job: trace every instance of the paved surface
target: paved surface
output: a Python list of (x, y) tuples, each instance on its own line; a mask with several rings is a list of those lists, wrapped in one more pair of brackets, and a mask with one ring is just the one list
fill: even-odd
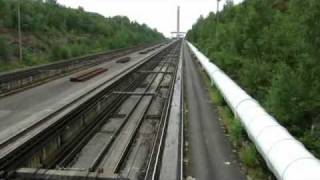
[(124, 71), (127, 67), (131, 66), (151, 54), (159, 50), (157, 48), (156, 50), (144, 55), (142, 55), (137, 52), (127, 55), (131, 57), (131, 59), (127, 64), (115, 63), (118, 58), (100, 65), (97, 67), (103, 67), (109, 70), (85, 82), (70, 82), (70, 77), (74, 75), (65, 76), (61, 78), (44, 84), (0, 99), (0, 140), (5, 138), (11, 134), (24, 127), (36, 120), (42, 119), (63, 106), (68, 102), (70, 102), (96, 86), (105, 82), (118, 75), (122, 71)]
[(246, 178), (240, 173), (240, 168), (236, 161), (235, 155), (233, 154), (231, 146), (223, 132), (220, 125), (215, 107), (210, 101), (210, 98), (205, 88), (205, 85), (200, 73), (197, 68), (195, 63), (191, 59), (189, 51), (185, 48), (184, 53), (185, 58), (184, 73), (186, 100), (188, 104), (188, 112), (189, 130), (188, 128), (189, 138), (190, 152), (191, 170), (190, 174), (198, 180), (243, 180)]

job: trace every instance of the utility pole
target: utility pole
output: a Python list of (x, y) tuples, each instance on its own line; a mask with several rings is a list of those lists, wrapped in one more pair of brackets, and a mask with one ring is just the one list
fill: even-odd
[(23, 59), (22, 52), (22, 40), (21, 25), (21, 0), (18, 0), (18, 30), (19, 46), (19, 59), (21, 63)]
[(177, 9), (177, 39), (181, 38), (180, 37), (180, 6), (178, 6)]
[(216, 20), (216, 41), (218, 41), (218, 31), (219, 17), (219, 4), (220, 0), (217, 0), (217, 5)]
[(218, 24), (219, 18), (218, 16), (219, 12), (219, 4), (220, 0), (217, 0), (217, 10), (216, 14), (217, 22)]

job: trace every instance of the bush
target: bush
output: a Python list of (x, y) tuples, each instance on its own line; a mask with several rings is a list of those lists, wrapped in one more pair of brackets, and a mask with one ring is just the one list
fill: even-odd
[(320, 158), (319, 156), (320, 152), (320, 141), (317, 135), (313, 134), (309, 133), (311, 132), (306, 132), (302, 138), (300, 140), (308, 147), (310, 151), (314, 153), (317, 157), (318, 158)]
[(54, 61), (57, 60), (67, 59), (67, 58), (71, 57), (70, 54), (70, 52), (68, 48), (66, 47), (54, 47), (52, 51), (52, 58)]
[(32, 54), (27, 52), (24, 52), (23, 61), (24, 64), (28, 66), (31, 66), (39, 64), (40, 61)]
[(87, 53), (87, 49), (83, 46), (76, 44), (77, 45), (72, 45), (70, 48), (70, 52), (72, 53), (70, 53), (72, 57), (76, 57)]
[(6, 39), (2, 37), (0, 37), (0, 62), (7, 62), (9, 59), (10, 53), (11, 55), (11, 50), (9, 45)]
[(244, 138), (244, 131), (239, 119), (232, 119), (232, 121), (230, 125), (230, 137), (235, 146), (240, 146), (240, 145), (244, 139), (243, 136)]
[(256, 166), (257, 164), (258, 166), (257, 152), (255, 148), (252, 144), (244, 144), (240, 150), (239, 155), (242, 163), (243, 162), (247, 167), (251, 167), (252, 168)]

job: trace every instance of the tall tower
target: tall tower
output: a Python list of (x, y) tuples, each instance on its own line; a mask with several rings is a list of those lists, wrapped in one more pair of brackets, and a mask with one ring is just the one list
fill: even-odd
[(175, 38), (180, 39), (182, 37), (183, 37), (184, 34), (186, 34), (186, 32), (181, 32), (180, 29), (180, 6), (178, 6), (177, 9), (177, 28), (175, 32), (171, 32), (172, 36), (173, 37), (177, 37)]
[(178, 6), (177, 9), (177, 37), (179, 40), (180, 36), (180, 6)]

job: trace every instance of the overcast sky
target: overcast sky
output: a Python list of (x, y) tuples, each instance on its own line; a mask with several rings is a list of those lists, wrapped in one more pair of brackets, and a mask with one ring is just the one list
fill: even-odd
[[(107, 17), (118, 15), (123, 15), (129, 17), (131, 20), (147, 24), (149, 27), (154, 28), (163, 33), (165, 36), (170, 37), (172, 31), (176, 31), (176, 22), (177, 6), (179, 5), (181, 9), (181, 23), (180, 27), (181, 31), (185, 32), (189, 30), (196, 21), (200, 15), (206, 16), (212, 11), (216, 11), (216, 0), (58, 0), (59, 3), (68, 7), (77, 8), (80, 6), (84, 8), (86, 11), (95, 12), (103, 15)], [(225, 0), (221, 0), (220, 10), (223, 6), (221, 5), (224, 4)], [(240, 2), (243, 0), (234, 0), (235, 4)]]

